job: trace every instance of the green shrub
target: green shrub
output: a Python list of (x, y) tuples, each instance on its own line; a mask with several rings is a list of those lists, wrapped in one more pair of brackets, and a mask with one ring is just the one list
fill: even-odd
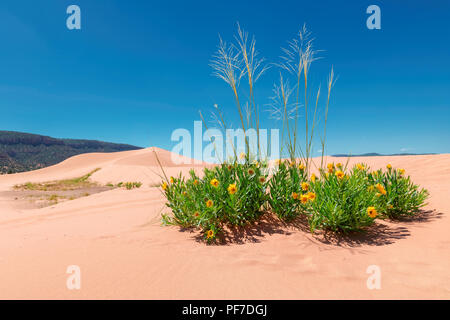
[(296, 162), (284, 162), (278, 161), (277, 166), (269, 182), (269, 193), (268, 202), (271, 209), (280, 219), (289, 221), (297, 217), (300, 213), (304, 211), (307, 200), (302, 202), (302, 196), (307, 194), (309, 186), (304, 165), (301, 163), (297, 164)]
[(213, 241), (226, 225), (241, 226), (258, 219), (263, 214), (263, 206), (266, 200), (266, 193), (267, 177), (265, 173), (266, 165), (257, 163), (249, 164), (241, 164), (235, 162), (231, 164), (225, 163), (211, 169), (205, 168), (203, 178), (199, 178), (191, 169), (189, 180), (185, 180), (181, 175), (177, 178), (171, 177), (169, 181), (163, 181), (162, 188), (167, 199), (167, 205), (172, 211), (172, 215), (163, 214), (163, 223), (168, 224), (175, 224), (184, 227), (196, 227), (201, 228), (206, 238), (209, 242)]
[(387, 171), (378, 170), (368, 174), (369, 188), (375, 192), (377, 197), (377, 204), (384, 216), (391, 218), (398, 218), (402, 216), (411, 216), (419, 212), (420, 209), (427, 204), (425, 202), (429, 195), (428, 191), (425, 189), (419, 189), (419, 186), (414, 184), (411, 180), (409, 176), (405, 176), (405, 169), (393, 169), (391, 165), (387, 165)]
[(378, 211), (376, 203), (376, 194), (367, 188), (366, 169), (355, 166), (351, 172), (347, 174), (340, 168), (334, 169), (334, 166), (329, 166), (327, 174), (322, 170), (320, 179), (311, 184), (312, 189), (316, 196), (315, 201), (311, 202), (308, 221), (312, 232), (317, 229), (323, 229), (344, 232), (359, 231), (373, 223)]

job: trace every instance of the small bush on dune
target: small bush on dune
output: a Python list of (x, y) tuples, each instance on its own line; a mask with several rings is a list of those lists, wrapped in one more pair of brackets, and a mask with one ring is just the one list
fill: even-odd
[(213, 241), (226, 225), (241, 226), (258, 219), (263, 214), (263, 206), (266, 200), (267, 177), (265, 170), (266, 165), (257, 163), (249, 164), (241, 164), (236, 161), (232, 164), (224, 163), (212, 169), (204, 169), (204, 178), (199, 178), (194, 171), (190, 171), (190, 177), (187, 181), (182, 177), (169, 179), (163, 182), (162, 188), (168, 201), (167, 206), (172, 209), (173, 216), (163, 215), (163, 223), (168, 224), (174, 224), (186, 227), (200, 227), (209, 242)]
[(309, 199), (312, 198), (311, 193), (309, 193), (309, 185), (305, 170), (305, 166), (301, 163), (296, 163), (295, 161), (285, 162), (278, 161), (276, 170), (269, 181), (269, 193), (268, 202), (272, 211), (281, 219), (288, 221), (296, 218), (299, 214), (305, 210), (305, 206)]
[(387, 171), (378, 170), (368, 174), (369, 188), (375, 192), (377, 197), (377, 205), (383, 213), (384, 216), (391, 218), (398, 218), (404, 216), (410, 216), (415, 214), (426, 204), (425, 202), (429, 195), (428, 191), (425, 189), (421, 189), (411, 181), (410, 177), (405, 175), (405, 169), (394, 169), (389, 163), (387, 166)]
[[(390, 165), (385, 173), (381, 170), (371, 172), (365, 164), (358, 164), (351, 168), (340, 164), (324, 163), (327, 121), (331, 94), (335, 81), (333, 68), (326, 82), (325, 98), (319, 86), (313, 93), (308, 82), (311, 64), (318, 59), (310, 32), (304, 26), (299, 32), (297, 37), (289, 42), (288, 48), (283, 50), (278, 83), (274, 85), (274, 96), (270, 98), (271, 115), (282, 122), (280, 153), (287, 152), (289, 160), (278, 163), (270, 173), (267, 166), (261, 159), (269, 153), (260, 144), (260, 130), (259, 107), (255, 93), (255, 83), (268, 68), (263, 58), (259, 58), (254, 39), (239, 27), (235, 43), (230, 45), (221, 40), (211, 65), (216, 76), (225, 81), (232, 91), (243, 134), (251, 128), (256, 128), (256, 159), (262, 163), (251, 162), (250, 142), (246, 139), (243, 156), (228, 163), (224, 162), (211, 169), (204, 169), (202, 179), (192, 171), (187, 179), (181, 176), (168, 179), (164, 174), (162, 189), (172, 214), (163, 214), (163, 223), (200, 228), (208, 242), (213, 242), (226, 226), (241, 226), (259, 219), (263, 213), (263, 209), (267, 208), (282, 220), (290, 221), (301, 215), (307, 218), (311, 231), (322, 229), (337, 232), (348, 232), (361, 231), (373, 224), (375, 219), (381, 217), (395, 218), (405, 215), (414, 215), (423, 205), (429, 193), (413, 184), (402, 170), (394, 170)], [(316, 165), (312, 160), (312, 150), (314, 143), (320, 142), (321, 158), (317, 176), (312, 173), (312, 166)], [(222, 129), (226, 131), (229, 127), (224, 118), (224, 113), (216, 104), (213, 115)], [(300, 105), (304, 111), (304, 138), (298, 136)], [(323, 133), (318, 139), (316, 134), (320, 118), (323, 119)], [(244, 82), (247, 90), (242, 91), (241, 86)], [(233, 147), (235, 156), (238, 151)], [(203, 123), (207, 126), (200, 112)], [(295, 83), (292, 88), (289, 83)]]
[(342, 166), (335, 168), (333, 164), (329, 164), (327, 172), (322, 172), (322, 177), (312, 184), (312, 189), (316, 195), (316, 199), (311, 205), (308, 214), (308, 220), (312, 231), (319, 229), (325, 229), (333, 231), (340, 231), (344, 232), (359, 231), (373, 223), (379, 210), (376, 203), (376, 195), (367, 188), (366, 172), (364, 167), (356, 167), (350, 172), (346, 173)]

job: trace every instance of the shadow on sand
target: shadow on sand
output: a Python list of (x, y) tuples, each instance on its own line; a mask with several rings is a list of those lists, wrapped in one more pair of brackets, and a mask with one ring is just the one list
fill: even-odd
[[(260, 220), (248, 225), (239, 227), (227, 227), (218, 238), (215, 245), (223, 245), (251, 243), (259, 243), (267, 236), (278, 234), (289, 235), (299, 230), (306, 233), (305, 235), (314, 240), (327, 245), (346, 247), (359, 247), (364, 245), (375, 246), (389, 245), (399, 240), (407, 238), (410, 234), (409, 229), (404, 226), (399, 226), (402, 222), (406, 224), (428, 222), (441, 218), (443, 214), (432, 210), (421, 210), (417, 215), (394, 220), (381, 220), (363, 231), (350, 233), (339, 233), (321, 230), (311, 234), (308, 222), (305, 216), (301, 216), (294, 220), (289, 222), (284, 222), (280, 220), (274, 215), (270, 213), (265, 213)], [(198, 232), (193, 238), (199, 242), (204, 242), (204, 235)], [(189, 231), (195, 231), (192, 229), (181, 229), (182, 232)]]

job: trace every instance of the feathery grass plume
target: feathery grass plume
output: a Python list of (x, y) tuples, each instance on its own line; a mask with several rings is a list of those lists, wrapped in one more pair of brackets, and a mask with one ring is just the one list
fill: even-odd
[[(246, 146), (247, 162), (250, 156), (250, 147), (248, 144), (248, 140), (245, 134), (248, 129), (252, 127), (256, 127), (257, 139), (257, 157), (261, 157), (260, 148), (260, 133), (259, 108), (256, 102), (254, 90), (255, 82), (265, 73), (269, 66), (265, 64), (265, 59), (259, 57), (259, 53), (256, 49), (256, 42), (254, 36), (250, 39), (248, 33), (243, 30), (238, 23), (237, 35), (235, 37), (236, 44), (229, 45), (220, 38), (218, 48), (211, 61), (210, 65), (213, 69), (213, 75), (225, 81), (231, 87), (241, 123), (241, 126), (244, 132)], [(239, 89), (242, 77), (246, 77), (249, 88), (249, 94), (248, 101), (244, 103), (241, 101)]]
[(322, 149), (321, 162), (321, 169), (323, 165), (323, 160), (325, 149), (326, 136), (326, 132), (328, 116), (329, 105), (330, 101), (331, 89), (332, 89), (334, 85), (336, 80), (334, 76), (334, 70), (332, 66), (328, 79), (327, 84), (327, 99), (325, 112), (324, 127), (324, 135), (322, 139), (321, 140)]
[[(313, 115), (312, 123), (310, 123), (309, 97), (309, 91), (308, 76), (313, 62), (319, 59), (317, 55), (319, 51), (313, 48), (313, 44), (314, 38), (311, 37), (311, 33), (304, 24), (297, 37), (288, 42), (288, 48), (282, 48), (283, 55), (281, 57), (281, 61), (278, 65), (281, 69), (286, 71), (295, 78), (296, 88), (296, 96), (294, 125), (292, 126), (287, 123), (284, 125), (290, 128), (292, 139), (288, 141), (289, 155), (291, 159), (295, 159), (299, 153), (306, 166), (306, 172), (310, 171), (313, 144), (314, 136), (318, 120), (319, 100), (321, 91), (319, 86), (316, 96)], [(305, 129), (305, 138), (304, 147), (302, 150), (302, 144), (298, 142), (298, 127), (299, 109), (301, 105), (304, 107)], [(326, 113), (328, 113), (329, 98), (326, 106)], [(329, 91), (328, 98), (330, 97), (331, 86), (329, 86)], [(303, 98), (303, 103), (300, 102), (302, 96)], [(289, 121), (289, 118), (285, 118), (285, 121)], [(303, 89), (303, 94), (300, 93)]]
[[(282, 154), (283, 148), (285, 144), (284, 141), (286, 135), (288, 140), (286, 144), (289, 150), (287, 151), (291, 154), (295, 152), (292, 148), (293, 145), (292, 140), (290, 127), (289, 122), (295, 118), (298, 107), (296, 103), (292, 103), (290, 99), (294, 89), (290, 87), (289, 82), (284, 80), (282, 75), (280, 72), (280, 77), (279, 84), (275, 83), (272, 90), (273, 94), (270, 98), (271, 102), (269, 104), (270, 108), (268, 109), (271, 118), (277, 120), (281, 120), (282, 122), (281, 142), (280, 147), (280, 154)], [(290, 158), (293, 160), (294, 156)]]
[[(241, 28), (238, 22), (238, 33), (235, 37), (236, 42), (241, 54), (240, 55), (246, 72), (249, 88), (249, 108), (250, 112), (248, 114), (250, 115), (252, 110), (254, 113), (253, 124), (256, 128), (257, 136), (257, 154), (260, 158), (260, 144), (259, 137), (260, 139), (259, 128), (259, 108), (255, 101), (254, 92), (254, 85), (263, 73), (269, 69), (269, 66), (264, 64), (265, 60), (266, 59), (258, 57), (259, 53), (256, 49), (256, 42), (253, 36), (249, 42), (248, 33), (241, 29)], [(251, 117), (249, 116), (249, 121)]]
[(213, 75), (225, 81), (232, 89), (240, 119), (242, 128), (245, 135), (246, 129), (244, 122), (244, 117), (239, 96), (238, 90), (241, 78), (243, 77), (246, 72), (242, 65), (241, 53), (234, 45), (229, 45), (219, 37), (220, 40), (217, 51), (213, 56), (210, 65), (213, 69)]

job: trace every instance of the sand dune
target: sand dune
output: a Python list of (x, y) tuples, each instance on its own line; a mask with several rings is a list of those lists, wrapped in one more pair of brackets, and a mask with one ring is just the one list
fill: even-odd
[[(208, 246), (196, 240), (197, 233), (180, 231), (177, 227), (161, 227), (160, 212), (167, 212), (159, 189), (150, 186), (160, 181), (158, 165), (151, 149), (108, 154), (87, 154), (76, 156), (52, 167), (25, 173), (0, 176), (0, 191), (10, 190), (15, 184), (47, 181), (81, 176), (97, 168), (102, 168), (92, 175), (91, 179), (103, 184), (124, 181), (142, 181), (143, 187), (135, 190), (115, 189), (40, 209), (19, 210), (12, 204), (14, 199), (0, 198), (0, 299), (95, 299), (99, 298), (140, 299), (296, 299), (403, 299), (407, 298), (450, 299), (450, 228), (448, 191), (450, 187), (450, 155), (351, 158), (351, 163), (364, 161), (374, 168), (383, 167), (389, 162), (394, 166), (404, 168), (413, 180), (429, 190), (431, 195), (426, 213), (416, 220), (398, 222), (378, 222), (371, 232), (378, 235), (328, 239), (276, 222), (269, 223), (261, 222), (260, 227), (234, 242), (221, 246)], [(186, 174), (191, 166), (172, 163), (170, 152), (156, 149), (168, 175)], [(368, 265), (379, 265), (382, 273), (382, 290), (369, 290), (366, 285)], [(81, 269), (81, 290), (68, 290), (66, 285), (68, 265), (78, 265)]]

